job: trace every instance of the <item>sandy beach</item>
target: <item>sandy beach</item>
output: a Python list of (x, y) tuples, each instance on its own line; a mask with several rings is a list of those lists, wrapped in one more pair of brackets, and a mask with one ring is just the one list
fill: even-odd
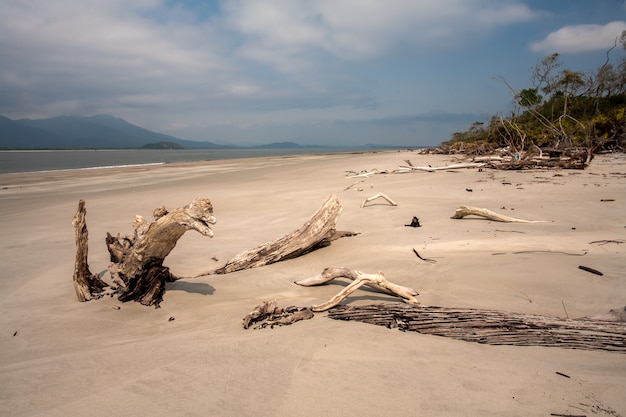
[[(290, 326), (243, 330), (242, 318), (262, 301), (275, 300), (282, 306), (308, 306), (326, 301), (346, 285), (339, 283), (307, 288), (292, 284), (332, 265), (372, 273), (383, 271), (390, 281), (417, 289), (422, 305), (488, 309), (571, 318), (603, 313), (626, 305), (626, 242), (626, 199), (626, 155), (598, 155), (585, 171), (557, 170), (504, 171), (471, 169), (378, 174), (356, 179), (346, 179), (346, 171), (395, 170), (408, 159), (416, 166), (443, 166), (458, 161), (455, 157), (397, 151), (387, 152), (277, 157), (114, 169), (0, 175), (0, 260), (0, 416), (24, 416), (540, 416), (561, 415), (626, 416), (626, 356), (622, 353), (541, 347), (490, 346), (360, 323), (331, 320), (324, 312)], [(72, 284), (75, 248), (72, 220), (80, 198), (86, 201), (89, 236), (89, 263), (93, 273), (105, 270), (110, 260), (103, 240), (107, 233), (131, 233), (135, 213), (149, 218), (155, 207), (179, 208), (197, 197), (210, 197), (217, 220), (212, 239), (188, 231), (165, 262), (177, 276), (188, 277), (169, 285), (159, 309), (109, 298), (78, 303)], [(299, 258), (259, 268), (217, 276), (193, 277), (244, 251), (293, 231), (309, 218), (332, 193), (344, 206), (336, 228), (361, 233)], [(481, 207), (514, 217), (547, 222), (530, 224), (500, 223), (480, 218), (450, 219), (459, 204)], [(397, 301), (394, 297), (360, 289), (342, 303), (355, 305)], [(364, 199), (382, 191), (399, 204), (395, 207), (380, 199), (360, 208)], [(603, 272), (602, 277), (577, 268), (580, 264)], [(437, 262), (425, 262), (416, 257), (412, 249)], [(416, 215), (422, 227), (405, 227)]]

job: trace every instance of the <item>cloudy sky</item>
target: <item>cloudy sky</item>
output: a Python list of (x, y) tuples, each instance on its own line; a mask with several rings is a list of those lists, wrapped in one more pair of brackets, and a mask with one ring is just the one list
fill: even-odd
[[(215, 1), (173, 0), (0, 0), (0, 114), (13, 118), (37, 118), (65, 115), (112, 114), (140, 126), (186, 139), (243, 145), (283, 141), (312, 144), (354, 145), (372, 143), (415, 146), (440, 144), (456, 131), (466, 130), (472, 122), (487, 120), (491, 115), (510, 111), (512, 99), (500, 76), (519, 89), (530, 86), (530, 68), (542, 58), (557, 51), (562, 54), (563, 67), (581, 71), (594, 70), (604, 63), (607, 50), (626, 27), (626, 1), (620, 0), (233, 0)], [(611, 56), (616, 61), (623, 56), (624, 50), (616, 47)]]

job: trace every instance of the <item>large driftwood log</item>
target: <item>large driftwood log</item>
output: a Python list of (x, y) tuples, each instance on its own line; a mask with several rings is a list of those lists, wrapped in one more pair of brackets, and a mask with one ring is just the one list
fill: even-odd
[(480, 208), (468, 206), (459, 206), (456, 210), (454, 215), (450, 218), (455, 219), (461, 219), (465, 217), (470, 215), (474, 215), (485, 218), (489, 220), (500, 222), (519, 223), (542, 223), (547, 221), (543, 221), (527, 220), (519, 219), (496, 213), (490, 210), (484, 208)]
[(368, 286), (380, 292), (400, 297), (406, 302), (410, 304), (420, 304), (416, 297), (419, 293), (416, 290), (389, 282), (381, 271), (377, 274), (367, 274), (360, 271), (344, 268), (328, 267), (319, 274), (313, 277), (297, 281), (295, 283), (302, 286), (315, 286), (325, 284), (337, 278), (346, 278), (353, 281), (332, 298), (326, 302), (321, 304), (312, 306), (311, 310), (317, 312), (325, 311), (335, 306), (345, 299), (352, 293), (360, 287), (364, 285)]
[(352, 232), (337, 232), (335, 223), (342, 211), (341, 203), (335, 195), (330, 195), (326, 201), (310, 219), (293, 232), (278, 239), (263, 244), (255, 248), (248, 250), (237, 255), (218, 268), (200, 275), (223, 274), (258, 267), (297, 257), (315, 250), (329, 245), (331, 241), (339, 237), (354, 235)]
[(602, 350), (626, 353), (626, 323), (619, 320), (619, 313), (610, 315), (606, 321), (600, 316), (570, 319), (487, 310), (420, 306), (397, 303), (384, 303), (376, 305), (356, 306), (337, 306), (330, 310), (328, 317), (339, 320), (352, 320), (426, 334), (448, 337), (465, 341), (496, 345), (541, 346), (591, 350)]
[(81, 200), (74, 222), (77, 239), (77, 251), (74, 281), (79, 300), (84, 301), (98, 297), (105, 287), (109, 287), (113, 293), (118, 294), (120, 301), (137, 301), (145, 305), (153, 305), (158, 306), (162, 299), (166, 281), (171, 281), (175, 279), (163, 262), (182, 236), (188, 230), (195, 230), (205, 236), (212, 237), (213, 233), (210, 226), (216, 222), (209, 199), (199, 198), (183, 207), (169, 212), (162, 207), (153, 212), (154, 222), (148, 223), (140, 216), (136, 216), (134, 224), (134, 236), (114, 236), (107, 234), (106, 241), (112, 263), (108, 268), (115, 286), (110, 286), (92, 275), (87, 264), (87, 231), (84, 219), (85, 215), (84, 201)]
[(72, 221), (75, 230), (76, 254), (73, 279), (74, 287), (78, 300), (82, 302), (100, 298), (109, 286), (106, 282), (102, 281), (99, 277), (91, 272), (88, 265), (88, 232), (85, 218), (86, 214), (85, 201), (81, 199), (78, 204), (78, 209)]

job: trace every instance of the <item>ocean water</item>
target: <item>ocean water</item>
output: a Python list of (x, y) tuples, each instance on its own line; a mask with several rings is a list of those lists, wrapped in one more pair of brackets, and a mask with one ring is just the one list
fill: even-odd
[(313, 148), (291, 148), (287, 149), (237, 149), (215, 150), (57, 150), (9, 151), (0, 151), (0, 173), (14, 173), (89, 169), (128, 166), (166, 164), (167, 163), (205, 161), (244, 158), (306, 154), (318, 154), (354, 151), (359, 151), (359, 149)]

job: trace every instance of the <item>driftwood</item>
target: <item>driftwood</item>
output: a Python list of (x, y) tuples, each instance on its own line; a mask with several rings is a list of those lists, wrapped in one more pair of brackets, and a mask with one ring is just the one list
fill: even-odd
[(156, 209), (153, 214), (154, 222), (148, 223), (140, 216), (136, 216), (134, 224), (134, 236), (114, 236), (107, 234), (106, 241), (112, 263), (109, 268), (114, 285), (110, 285), (101, 281), (94, 286), (86, 277), (93, 276), (89, 271), (87, 264), (87, 234), (84, 218), (84, 202), (79, 203), (79, 209), (74, 221), (77, 236), (85, 236), (77, 239), (77, 258), (74, 276), (74, 281), (80, 301), (97, 298), (104, 288), (99, 288), (102, 284), (118, 296), (120, 301), (137, 301), (142, 304), (159, 306), (165, 287), (165, 282), (177, 279), (162, 263), (187, 230), (195, 230), (205, 236), (212, 237), (213, 233), (210, 226), (216, 222), (210, 201), (205, 198), (199, 198), (181, 208), (168, 212), (164, 207)]
[(504, 215), (499, 214), (487, 209), (468, 206), (459, 206), (456, 210), (455, 214), (450, 218), (455, 219), (461, 219), (467, 216), (472, 215), (480, 216), (489, 220), (500, 222), (529, 223), (541, 223), (547, 221), (538, 221), (518, 219)]
[(486, 166), (486, 163), (480, 162), (469, 162), (465, 163), (461, 163), (453, 164), (445, 166), (438, 167), (426, 166), (428, 167), (420, 166), (414, 166), (411, 164), (408, 166), (400, 166), (400, 169), (404, 171), (409, 170), (415, 170), (431, 172), (442, 170), (468, 169), (471, 168), (480, 168)]
[(374, 195), (365, 199), (362, 203), (360, 207), (363, 208), (368, 203), (376, 199), (381, 198), (385, 200), (390, 204), (393, 206), (397, 206), (397, 203), (384, 193), (378, 193)]
[(243, 326), (245, 330), (256, 324), (256, 328), (263, 328), (268, 326), (272, 327), (276, 325), (280, 326), (284, 325), (288, 325), (298, 321), (311, 319), (314, 315), (312, 311), (306, 307), (297, 307), (293, 306), (281, 308), (276, 305), (276, 300), (268, 302), (264, 302), (259, 305), (243, 319)]
[(420, 304), (415, 297), (419, 294), (414, 289), (402, 286), (389, 282), (380, 271), (378, 274), (366, 274), (362, 272), (345, 268), (334, 268), (328, 267), (316, 276), (295, 282), (297, 284), (303, 286), (313, 286), (325, 284), (337, 278), (347, 278), (354, 281), (325, 303), (308, 307), (298, 307), (292, 306), (284, 308), (278, 307), (275, 300), (262, 302), (254, 310), (243, 318), (243, 327), (247, 329), (255, 324), (255, 329), (293, 324), (298, 321), (311, 319), (315, 312), (325, 311), (337, 305), (358, 288), (365, 285), (380, 292), (401, 297), (406, 302), (412, 304)]
[(381, 271), (377, 274), (368, 274), (358, 271), (345, 268), (336, 268), (330, 267), (325, 269), (319, 274), (313, 277), (295, 282), (297, 284), (303, 286), (313, 286), (325, 284), (337, 278), (347, 278), (354, 281), (343, 289), (336, 295), (326, 302), (321, 304), (312, 306), (311, 310), (317, 312), (325, 311), (335, 306), (345, 299), (353, 292), (363, 285), (370, 287), (380, 292), (400, 297), (406, 302), (410, 304), (420, 304), (416, 297), (419, 293), (411, 288), (406, 287), (389, 282)]
[(85, 218), (86, 214), (85, 201), (81, 199), (78, 204), (78, 209), (73, 219), (73, 224), (75, 231), (76, 248), (77, 247), (73, 279), (74, 287), (78, 300), (82, 302), (100, 298), (109, 286), (96, 275), (91, 272), (88, 265), (88, 232)]
[(329, 311), (328, 317), (338, 320), (353, 320), (402, 330), (447, 337), (465, 341), (496, 345), (539, 346), (589, 350), (602, 350), (626, 353), (626, 326), (624, 310), (620, 309), (615, 313), (606, 315), (607, 321), (601, 316), (595, 316), (578, 319), (568, 319), (535, 315), (509, 313), (498, 311), (460, 308), (431, 307), (391, 303), (384, 303), (376, 305), (356, 306), (337, 306)]
[(336, 221), (342, 211), (341, 203), (335, 195), (331, 195), (312, 217), (296, 230), (291, 233), (273, 241), (268, 242), (250, 250), (240, 253), (218, 268), (200, 275), (223, 274), (262, 266), (297, 257), (315, 250), (329, 245), (331, 241), (341, 237), (354, 235), (356, 233), (336, 231), (335, 226)]

